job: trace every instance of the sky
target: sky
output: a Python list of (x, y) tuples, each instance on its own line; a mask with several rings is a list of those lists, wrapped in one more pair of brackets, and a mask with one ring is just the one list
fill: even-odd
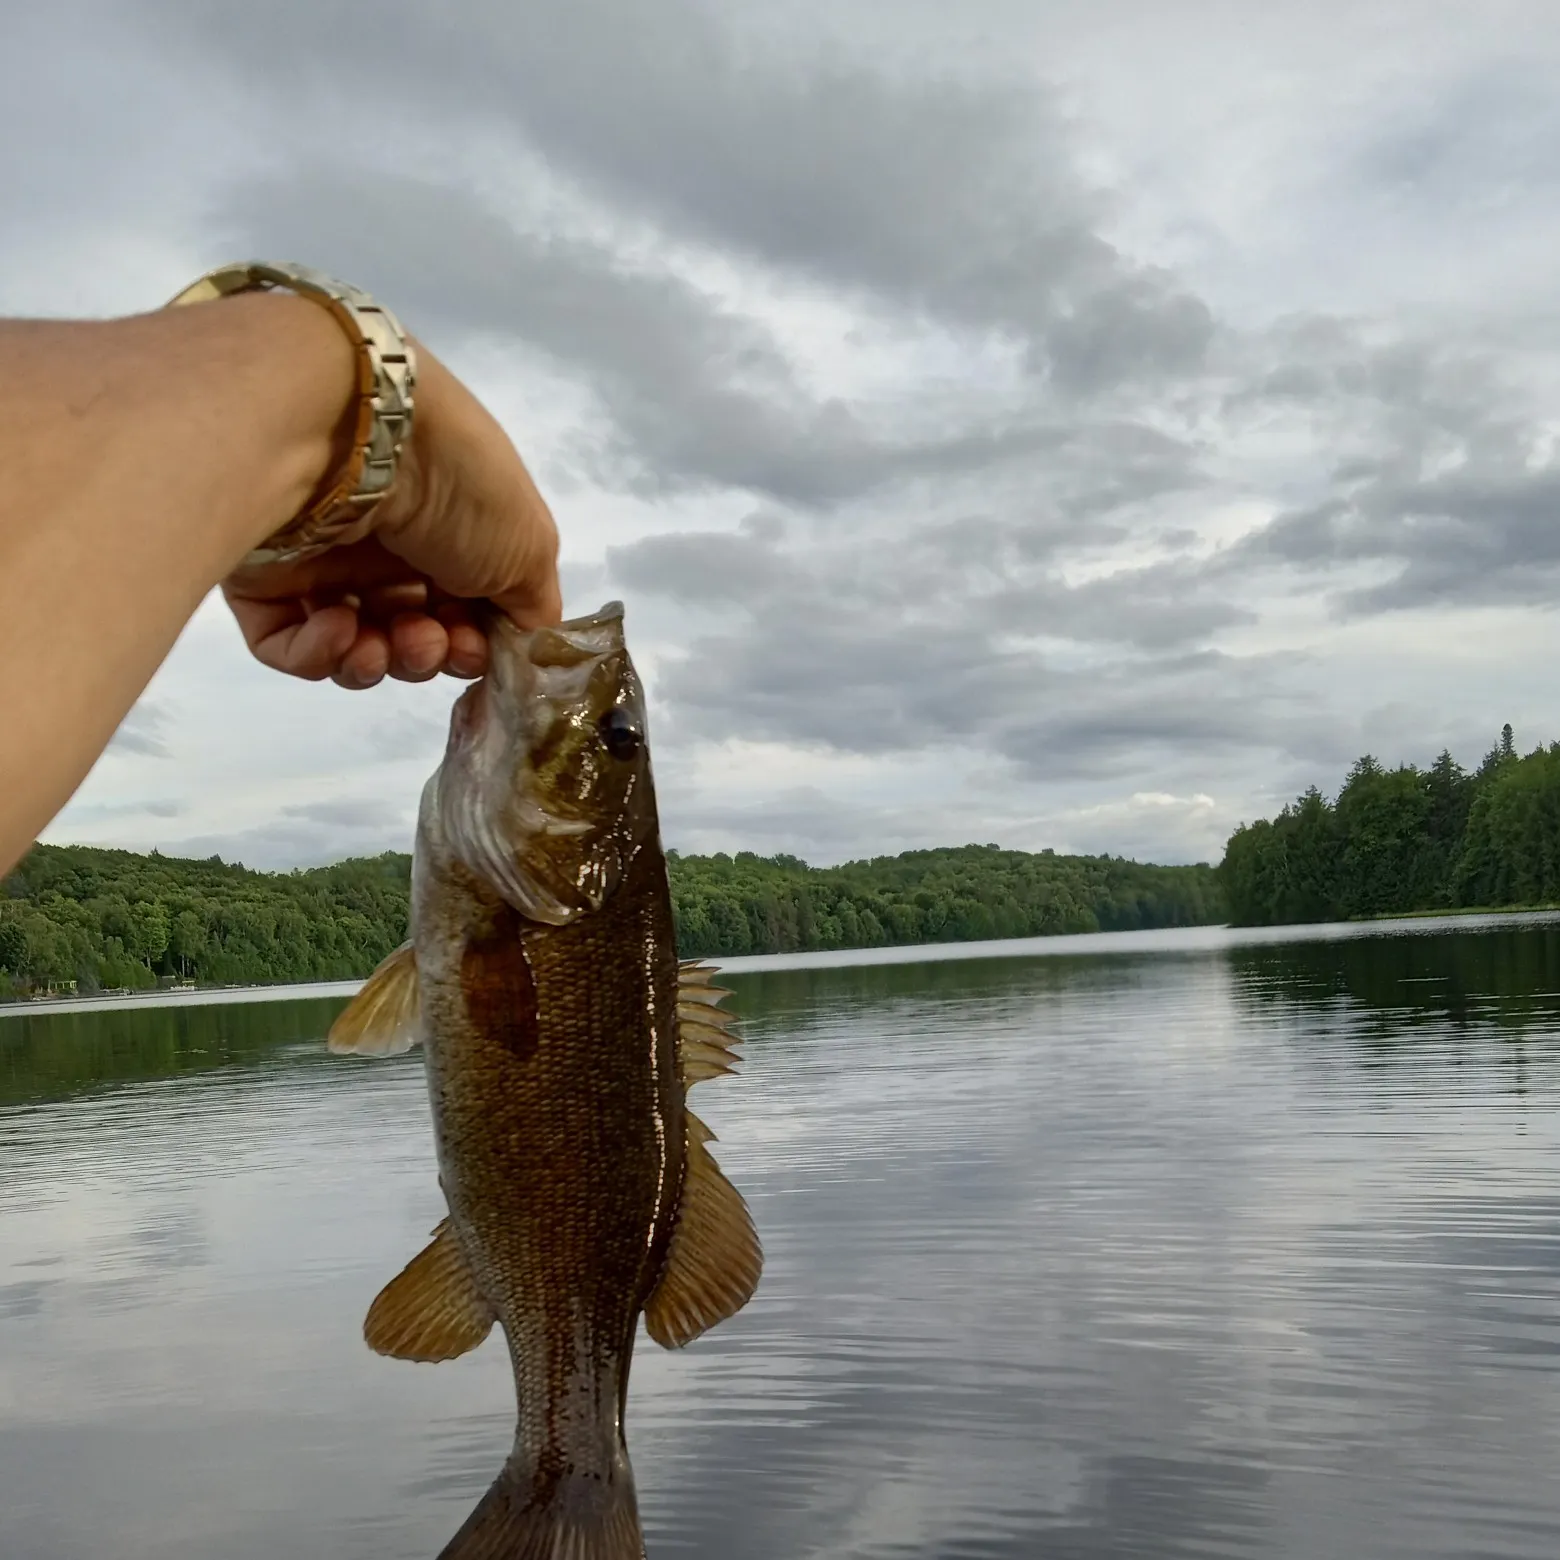
[[(528, 460), (561, 525), (566, 608), (583, 613), (620, 598), (648, 694), (665, 843), (683, 850), (790, 851), (816, 863), (966, 841), (1175, 861), (1218, 860), (1229, 831), (1315, 784), (1332, 791), (1356, 756), (1427, 764), (1443, 746), (1472, 766), (1509, 720), (1523, 749), (1560, 737), (1552, 668), (1560, 652), (1560, 201), (1560, 36), (1550, 3), (1144, 3), (942, 0), (530, 0), (270, 0), (60, 0), (4, 22), (0, 94), (0, 312), (95, 317), (155, 308), (208, 267), (238, 258), (299, 259), (372, 290), (480, 393)], [(454, 682), (353, 693), (286, 680), (251, 663), (220, 601), (209, 600), (48, 837), (288, 867), (410, 845), (417, 793), (441, 752)]]

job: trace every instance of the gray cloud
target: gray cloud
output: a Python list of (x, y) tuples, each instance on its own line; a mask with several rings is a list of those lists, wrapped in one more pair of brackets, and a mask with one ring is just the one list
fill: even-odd
[(412, 824), (406, 808), (381, 798), (341, 798), (283, 806), (274, 820), (259, 826), (225, 832), (212, 832), (159, 844), (165, 854), (201, 858), (214, 855), (258, 869), (275, 870), (311, 865), (357, 855), (373, 855), (389, 850), (406, 851), (412, 838)]
[[(1095, 774), (1151, 748), (1315, 745), (1314, 714), (1260, 702), (1271, 693), (1272, 666), (1192, 647), (1253, 614), (1207, 590), (1194, 571), (1175, 564), (1149, 566), (1070, 586), (1053, 574), (1014, 579), (1027, 537), (990, 524), (968, 528), (984, 545), (959, 556), (960, 527), (937, 527), (928, 537), (911, 527), (890, 546), (840, 554), (822, 543), (813, 556), (766, 525), (751, 525), (739, 534), (653, 537), (608, 554), (614, 577), (627, 589), (693, 601), (717, 598), (742, 614), (740, 627), (696, 640), (662, 671), (654, 692), (679, 720), (716, 739), (724, 735), (818, 744), (849, 753), (906, 752), (949, 744), (988, 745), (1036, 775)], [(1082, 668), (1039, 648), (1012, 648), (1005, 642), (1014, 634), (1101, 650)]]
[(73, 811), (77, 820), (83, 822), (125, 820), (140, 816), (165, 819), (182, 816), (189, 810), (186, 802), (176, 799), (115, 803), (86, 803), (78, 805)]
[[(849, 6), (824, 27), (812, 6), (463, 1), (452, 10), (356, 0), (240, 11), (213, 0), (73, 0), (30, 19), (0, 67), (0, 122), (38, 150), (0, 173), (20, 219), (6, 235), (7, 284), (61, 309), (124, 306), (82, 257), (111, 248), (141, 267), (112, 277), (153, 300), (185, 277), (164, 271), (233, 253), (295, 254), (376, 290), (487, 393), (543, 475), (563, 527), (571, 594), (627, 594), (656, 701), (657, 767), (689, 780), (667, 815), (704, 844), (806, 838), (823, 854), (947, 838), (972, 772), (992, 785), (991, 837), (1097, 816), (1151, 853), (1175, 853), (1194, 835), (1143, 794), (1197, 802), (1196, 849), (1220, 819), (1335, 771), (1364, 747), (1420, 760), (1500, 710), (1538, 737), (1550, 703), (1538, 647), (1519, 668), (1457, 650), (1456, 609), (1547, 607), (1560, 591), (1551, 428), (1560, 335), (1538, 288), (1559, 126), (1549, 54), (1497, 58), (1474, 23), (1427, 20), (1411, 65), (1379, 62), (1354, 11), (1266, 18), (1233, 45), (1216, 22), (1131, 4), (1074, 13), (980, 0), (969, 11)], [(344, 800), (373, 788), (301, 729), (278, 741), (278, 769), (328, 801), (279, 810), (252, 787), (223, 834), (221, 722), (178, 765), (209, 847), (280, 865), (406, 841), (405, 817)], [(354, 754), (432, 765), (444, 735), (430, 705), (349, 732)], [(773, 763), (726, 742), (719, 759), (750, 786), (734, 799), (700, 789), (700, 760), (731, 737), (785, 745)], [(170, 710), (206, 707), (215, 663), (158, 700)], [(119, 752), (166, 750), (168, 730), (138, 717), (118, 737)], [(376, 115), (327, 62), (348, 59)]]
[(376, 757), (398, 762), (416, 754), (427, 754), (430, 769), (442, 755), (447, 733), (447, 722), (402, 710), (373, 724), (368, 733), (369, 746)]
[(1326, 425), (1340, 430), (1342, 448), (1313, 501), (1287, 508), (1211, 566), (1209, 575), (1228, 581), (1265, 564), (1302, 578), (1371, 566), (1388, 577), (1363, 585), (1344, 580), (1335, 587), (1333, 604), (1348, 617), (1423, 606), (1551, 603), (1560, 584), (1560, 471), (1546, 405), (1513, 365), (1492, 348), (1418, 340), (1371, 344), (1334, 324), (1291, 338), (1299, 354), (1276, 390), (1266, 384), (1256, 394), (1311, 402)]
[(606, 203), (712, 245), (979, 328), (1018, 331), (1042, 367), (1070, 389), (1097, 389), (1126, 376), (1182, 372), (1199, 361), (1213, 329), (1208, 310), (1164, 272), (1127, 262), (1096, 230), (1101, 205), (1077, 177), (1072, 142), (1047, 93), (1031, 78), (898, 75), (815, 53), (800, 57), (762, 44), (688, 0), (647, 11), (623, 0), (517, 7), (492, 3), (465, 4), (460, 28), (408, 1), (268, 8), (263, 17), (183, 0), (150, 9), (230, 63), (267, 67), (297, 95), (314, 86), (314, 62), (332, 50), (431, 117), (503, 124)]
[(638, 268), (607, 243), (523, 231), (464, 189), (359, 167), (331, 177), (307, 170), (249, 185), (230, 199), (224, 219), (242, 250), (308, 253), (391, 298), (418, 327), (514, 336), (584, 379), (607, 416), (606, 428), (575, 439), (576, 453), (597, 480), (650, 492), (692, 484), (746, 488), (802, 505), (835, 504), (897, 477), (983, 467), (1046, 445), (1053, 437), (1035, 421), (955, 430), (924, 438), (872, 428), (850, 404), (809, 394), (770, 332), (756, 320), (733, 313), (688, 281), (668, 271)]
[(1291, 562), (1315, 565), (1368, 561), (1391, 565), (1397, 572), (1387, 583), (1340, 592), (1338, 604), (1350, 616), (1424, 605), (1524, 603), (1547, 604), (1555, 599), (1560, 571), (1560, 471), (1550, 467), (1528, 470), (1489, 467), (1406, 483), (1376, 472), (1351, 494), (1307, 511), (1283, 516), (1264, 539), (1265, 545)]
[(143, 699), (130, 709), (108, 745), (110, 751), (141, 756), (163, 758), (172, 757), (171, 751), (163, 736), (167, 723), (167, 713), (157, 704)]
[(1557, 178), (1556, 154), (1560, 151), (1560, 113), (1556, 112), (1552, 80), (1540, 61), (1506, 62), (1498, 69), (1476, 67), (1447, 90), (1420, 99), (1410, 111), (1364, 145), (1353, 162), (1353, 171), (1363, 184), (1386, 187), (1398, 197), (1444, 220), (1450, 211), (1467, 218), (1491, 213), (1508, 203), (1514, 186), (1553, 192)]
[(282, 811), (285, 816), (319, 824), (350, 829), (375, 829), (387, 826), (405, 825), (405, 808), (379, 798), (341, 798), (325, 801), (285, 806)]

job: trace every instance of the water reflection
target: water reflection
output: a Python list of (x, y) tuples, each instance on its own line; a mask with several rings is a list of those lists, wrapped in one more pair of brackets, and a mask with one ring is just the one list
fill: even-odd
[[(653, 1556), (971, 1560), (975, 1557), (1551, 1557), (1560, 1550), (1560, 1247), (1555, 930), (1542, 927), (1238, 947), (1202, 936), (1149, 953), (1101, 952), (740, 974), (734, 981), (751, 1036), (744, 1075), (701, 1091), (728, 1170), (751, 1198), (769, 1257), (764, 1285), (748, 1311), (678, 1356), (643, 1347), (631, 1386), (630, 1437)], [(302, 1554), (405, 1560), (436, 1554), (501, 1460), (513, 1424), (501, 1350), (426, 1369), (375, 1359), (358, 1332), (371, 1294), (423, 1242), (439, 1208), (416, 1058), (378, 1065), (324, 1057), (317, 1044), (340, 1001), (0, 1021), (0, 1333), (0, 1555), (209, 1557)]]
[(1282, 1036), (1324, 1076), (1344, 1063), (1373, 1072), (1373, 1096), (1386, 1101), (1400, 1095), (1421, 1103), (1447, 1096), (1527, 1100), (1531, 1094), (1546, 1115), (1560, 1064), (1560, 931), (1552, 923), (1527, 929), (1489, 929), (1477, 933), (1434, 930), (1420, 934), (1230, 949), (1228, 955), (1237, 1000), (1255, 1022)]
[(1234, 947), (1227, 954), (1246, 998), (1324, 1005), (1342, 998), (1385, 1016), (1394, 1026), (1499, 1024), (1514, 1028), (1552, 1025), (1560, 1008), (1560, 928), (1551, 923), (1534, 928), (1486, 930), (1475, 934), (1437, 929), (1419, 934)]
[(141, 1006), (117, 1010), (51, 1011), (47, 1005), (0, 1014), (0, 1106), (40, 1099), (52, 1099), (104, 1085), (166, 1078), (257, 1060), (276, 1050), (317, 1038), (345, 1004), (340, 998), (317, 998), (258, 1004)]

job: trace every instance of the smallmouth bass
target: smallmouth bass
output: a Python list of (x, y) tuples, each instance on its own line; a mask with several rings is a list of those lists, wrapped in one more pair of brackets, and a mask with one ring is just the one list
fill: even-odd
[(330, 1031), (332, 1051), (384, 1056), (423, 1043), (441, 1185), (450, 1211), (427, 1246), (374, 1300), (363, 1328), (370, 1347), (392, 1357), (428, 1361), (455, 1358), (480, 1344), (497, 1320), (508, 1343), (519, 1409), (514, 1448), (494, 1483), (439, 1560), (640, 1560), (644, 1553), (623, 1422), (638, 1315), (658, 1344), (679, 1347), (744, 1306), (760, 1278), (761, 1249), (745, 1204), (708, 1152), (712, 1134), (685, 1106), (690, 1084), (733, 1070), (733, 1041), (710, 966), (679, 963), (645, 733), (644, 696), (624, 642), (622, 608), (614, 602), (593, 617), (528, 632), (494, 621), (489, 672), (456, 700), (445, 757), (422, 795), (413, 865), (411, 939), (382, 963)]

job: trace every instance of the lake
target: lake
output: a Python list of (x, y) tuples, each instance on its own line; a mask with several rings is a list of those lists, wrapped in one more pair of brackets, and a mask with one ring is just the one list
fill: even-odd
[[(727, 1171), (748, 1196), (768, 1252), (764, 1283), (747, 1311), (676, 1356), (640, 1341), (628, 1433), (651, 1555), (734, 1560), (1102, 1560), (1106, 1557), (1543, 1557), (1560, 1548), (1560, 920), (1511, 917), (1244, 934), (1205, 930), (790, 961), (738, 961), (733, 1003), (748, 1017), (744, 1073), (697, 1090)], [(331, 1058), (320, 1040), (344, 998), (33, 1009), (0, 1017), (0, 1555), (28, 1560), (431, 1560), (499, 1468), (512, 1433), (509, 1369), (498, 1338), (459, 1362), (425, 1367), (376, 1358), (359, 1338), (364, 1309), (441, 1217), (420, 1061)]]

